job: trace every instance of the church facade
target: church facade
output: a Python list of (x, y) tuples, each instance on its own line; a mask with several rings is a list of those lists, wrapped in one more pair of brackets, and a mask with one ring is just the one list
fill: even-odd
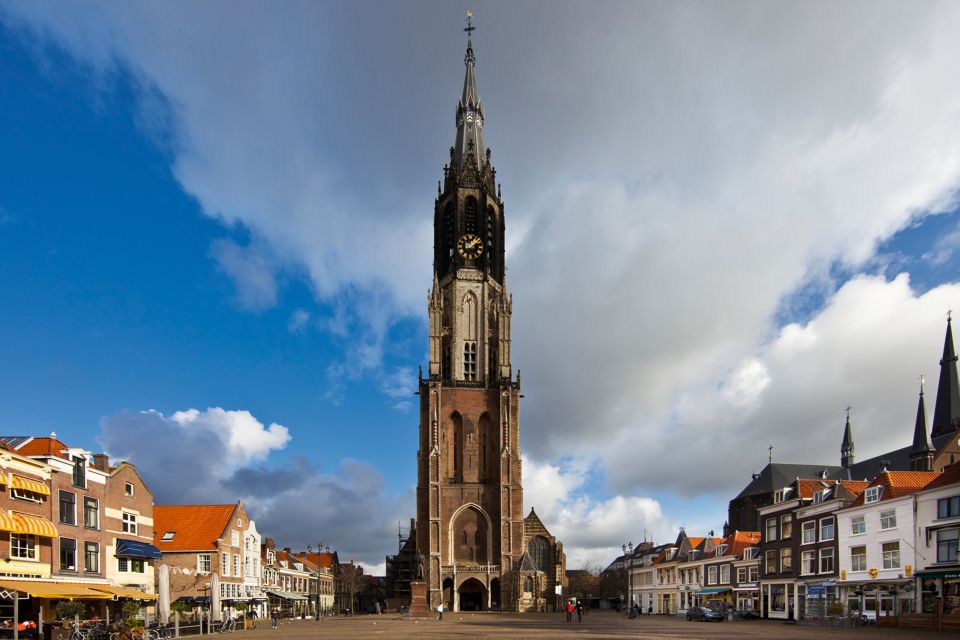
[[(528, 542), (523, 513), (522, 463), (520, 453), (520, 377), (511, 364), (511, 331), (512, 299), (506, 285), (504, 208), (490, 150), (484, 140), (485, 112), (477, 91), (472, 40), (468, 39), (463, 90), (456, 109), (456, 136), (435, 202), (433, 278), (427, 301), (429, 324), (429, 365), (425, 376), (421, 370), (416, 539), (418, 553), (424, 558), (423, 579), (427, 583), (430, 608), (443, 604), (447, 610), (524, 610), (543, 603), (540, 591), (554, 583), (544, 576), (557, 574), (553, 569), (532, 566), (524, 556)], [(551, 552), (537, 556), (562, 562), (562, 546), (550, 537)], [(523, 592), (540, 570), (535, 597)], [(547, 539), (539, 530), (534, 544), (542, 546)]]

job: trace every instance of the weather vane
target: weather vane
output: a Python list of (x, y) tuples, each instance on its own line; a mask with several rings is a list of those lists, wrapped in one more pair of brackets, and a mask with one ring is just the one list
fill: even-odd
[(467, 10), (466, 15), (466, 26), (463, 30), (468, 34), (468, 37), (472, 37), (472, 32), (477, 28), (472, 25), (472, 20), (473, 14), (472, 10)]
[(920, 392), (922, 396), (924, 392), (924, 387), (925, 381), (924, 376), (922, 373), (919, 377), (920, 385)]
[(848, 404), (845, 408), (847, 420), (848, 419), (849, 421), (850, 413), (853, 407), (849, 405)]

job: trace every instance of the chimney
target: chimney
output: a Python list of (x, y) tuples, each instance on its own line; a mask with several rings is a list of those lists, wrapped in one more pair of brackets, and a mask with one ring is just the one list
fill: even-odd
[(109, 455), (105, 453), (99, 453), (93, 455), (93, 467), (98, 470), (105, 472), (109, 472), (110, 465), (109, 464)]

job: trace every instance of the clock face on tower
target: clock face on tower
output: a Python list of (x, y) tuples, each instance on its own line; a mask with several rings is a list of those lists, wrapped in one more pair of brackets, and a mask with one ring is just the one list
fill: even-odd
[(459, 240), (457, 244), (457, 250), (461, 257), (468, 259), (477, 259), (483, 252), (483, 244), (481, 240), (478, 236), (471, 234), (464, 234)]

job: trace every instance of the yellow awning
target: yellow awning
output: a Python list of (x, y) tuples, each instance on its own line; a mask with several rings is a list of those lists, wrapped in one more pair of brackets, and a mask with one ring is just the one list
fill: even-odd
[(91, 588), (85, 584), (60, 582), (10, 580), (0, 580), (0, 589), (24, 593), (32, 597), (51, 599), (111, 599), (112, 595)]
[(125, 587), (109, 585), (101, 585), (92, 585), (92, 588), (117, 597), (144, 600), (155, 600), (159, 597), (153, 594), (145, 593), (136, 589)]
[(6, 476), (8, 474), (4, 473), (0, 473), (0, 486), (8, 484)]
[(58, 532), (54, 524), (49, 520), (41, 516), (16, 512), (10, 513), (16, 525), (12, 531), (15, 533), (33, 535), (50, 538), (58, 538)]
[(4, 509), (0, 509), (0, 531), (17, 532), (17, 525), (11, 513)]
[(43, 495), (50, 496), (50, 491), (45, 482), (31, 479), (16, 475), (12, 475), (10, 488), (24, 490)]

